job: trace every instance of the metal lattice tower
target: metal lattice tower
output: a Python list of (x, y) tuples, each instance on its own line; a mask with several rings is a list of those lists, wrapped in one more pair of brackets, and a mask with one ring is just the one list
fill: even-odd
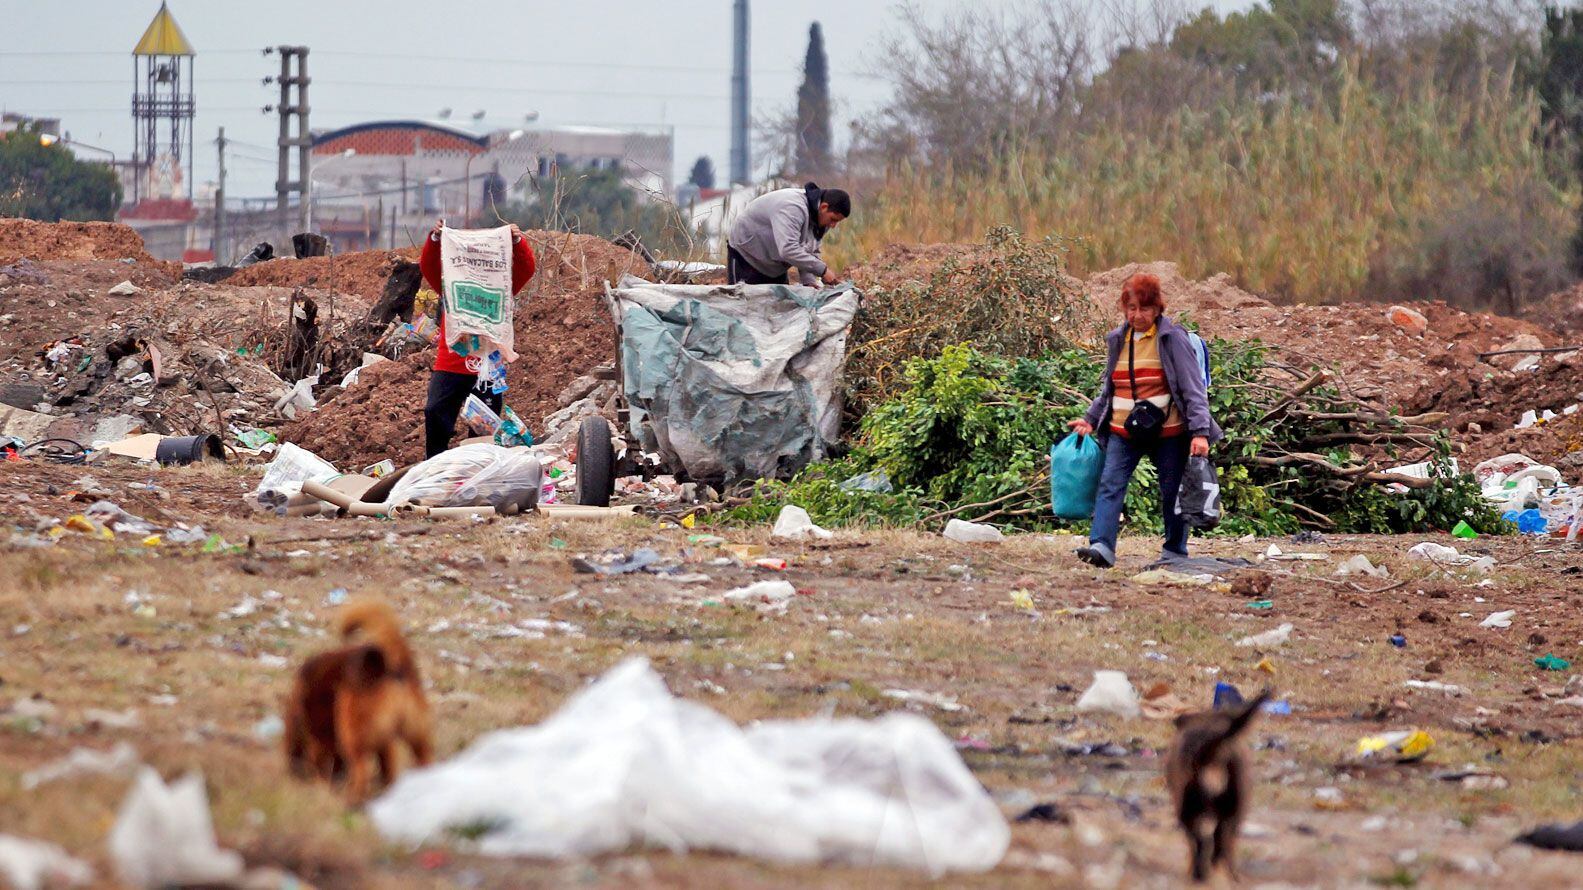
[(194, 51), (164, 2), (134, 49), (134, 89), (131, 106), (134, 120), (133, 203), (154, 199), (192, 199), (193, 124), (196, 106), (192, 91)]

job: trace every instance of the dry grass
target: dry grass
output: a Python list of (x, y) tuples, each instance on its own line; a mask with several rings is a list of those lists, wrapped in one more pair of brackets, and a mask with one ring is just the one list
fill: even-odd
[(1539, 119), (1537, 101), (1509, 77), (1492, 76), (1484, 91), (1467, 98), (1428, 86), (1406, 101), (1380, 94), (1352, 75), (1326, 100), (1306, 106), (1286, 99), (1180, 116), (1145, 132), (1113, 130), (1072, 134), (1057, 150), (1030, 150), (1012, 155), (987, 174), (935, 169), (898, 170), (825, 248), (837, 267), (875, 256), (887, 244), (975, 241), (993, 226), (1010, 225), (1034, 237), (1053, 233), (1087, 240), (1088, 256), (1073, 255), (1073, 268), (1092, 272), (1139, 261), (1174, 260), (1190, 279), (1226, 272), (1244, 289), (1303, 302), (1448, 297), (1445, 293), (1375, 293), (1382, 287), (1400, 286), (1433, 272), (1449, 237), (1452, 254), (1504, 242), (1518, 229), (1521, 243), (1508, 258), (1524, 268), (1564, 275), (1567, 239), (1575, 227), (1578, 185), (1569, 173), (1554, 181), (1543, 152), (1531, 138)]
[[(567, 554), (647, 545), (681, 555), (686, 534), (647, 522), (438, 526), (427, 535), (368, 542), (268, 545), (269, 538), (379, 526), (374, 523), (268, 523), (212, 517), (229, 540), (256, 535), (255, 554), (205, 555), (169, 548), (149, 552), (72, 538), (56, 548), (0, 551), (0, 572), (23, 581), (0, 592), (4, 702), (41, 692), (59, 711), (35, 729), (0, 715), (0, 831), (49, 838), (105, 868), (104, 839), (126, 787), (125, 778), (72, 778), (25, 793), (20, 775), (80, 745), (103, 750), (124, 737), (167, 777), (196, 767), (207, 777), (220, 837), (255, 863), (275, 863), (325, 887), (408, 886), (914, 886), (921, 876), (889, 869), (786, 869), (734, 857), (632, 853), (571, 864), (489, 861), (453, 852), (437, 870), (422, 868), (417, 851), (389, 847), (327, 788), (288, 780), (278, 750), (252, 733), (286, 689), (288, 672), (260, 661), (261, 654), (298, 661), (324, 646), (328, 591), (381, 592), (398, 606), (420, 654), (439, 720), (438, 753), (448, 757), (488, 730), (541, 720), (587, 680), (633, 653), (650, 657), (674, 690), (740, 720), (820, 714), (874, 716), (899, 706), (882, 691), (900, 687), (957, 696), (964, 712), (925, 711), (948, 735), (992, 748), (963, 755), (1010, 815), (1041, 799), (1071, 810), (1075, 826), (1017, 825), (1008, 863), (989, 876), (951, 879), (952, 886), (1173, 886), (1182, 872), (1182, 845), (1171, 829), (1154, 755), (1170, 738), (1167, 722), (1075, 715), (1071, 706), (1095, 668), (1124, 668), (1140, 687), (1167, 681), (1189, 702), (1203, 703), (1217, 678), (1250, 688), (1273, 681), (1299, 714), (1261, 721), (1254, 740), (1283, 740), (1254, 756), (1263, 775), (1245, 867), (1254, 881), (1354, 883), (1390, 874), (1403, 846), (1422, 851), (1408, 870), (1439, 886), (1488, 885), (1460, 862), (1467, 855), (1532, 880), (1569, 881), (1565, 860), (1503, 846), (1520, 827), (1573, 814), (1569, 745), (1538, 745), (1517, 737), (1529, 727), (1559, 735), (1575, 722), (1554, 705), (1528, 700), (1524, 623), (1543, 622), (1558, 654), (1571, 655), (1583, 621), (1557, 610), (1556, 564), (1518, 572), (1487, 591), (1396, 558), (1386, 559), (1406, 587), (1370, 598), (1319, 579), (1276, 577), (1274, 613), (1251, 613), (1238, 598), (1208, 590), (1144, 588), (1076, 564), (1065, 541), (1022, 535), (998, 547), (974, 548), (904, 531), (839, 536), (833, 549), (772, 544), (763, 529), (729, 532), (734, 540), (769, 544), (794, 562), (788, 578), (812, 592), (779, 616), (699, 603), (752, 577), (747, 569), (703, 566), (714, 550), (690, 555), (714, 581), (682, 588), (642, 576), (600, 580), (570, 572)], [(1429, 765), (1352, 773), (1335, 767), (1358, 736), (1396, 725), (1422, 725), (1440, 741)], [(1474, 651), (1458, 646), (1474, 621), (1408, 627), (1409, 650), (1383, 642), (1403, 615), (1428, 602), (1449, 616), (1476, 609), (1474, 595), (1520, 610), (1523, 621)], [(1260, 656), (1233, 641), (1284, 619), (1299, 625), (1292, 643), (1272, 653), (1274, 678), (1254, 668)], [(1434, 769), (1470, 762), (1496, 769), (1512, 783), (1507, 790), (1471, 792), (1430, 777)], [(1443, 679), (1470, 687), (1464, 700), (1402, 690), (1431, 655), (1447, 660)], [(535, 640), (492, 637), (489, 629), (527, 617), (571, 621), (582, 633)], [(1118, 742), (1139, 753), (1116, 761), (1060, 754), (1061, 742)], [(91, 726), (82, 713), (89, 707), (138, 710), (143, 725), (130, 731)], [(1465, 729), (1479, 704), (1510, 735), (1490, 740)], [(1390, 538), (1338, 541), (1335, 553), (1402, 551)], [(242, 619), (220, 613), (269, 589), (281, 595)], [(1345, 810), (1315, 810), (1314, 787), (1342, 787)], [(1030, 590), (1041, 615), (1032, 618), (1009, 605), (1011, 589)], [(133, 589), (147, 596), (156, 614), (139, 617), (124, 600)], [(1123, 557), (1140, 562), (1155, 542), (1127, 539)], [(1388, 831), (1362, 832), (1361, 820), (1377, 813), (1390, 819)], [(1399, 699), (1407, 708), (1382, 721), (1367, 713)], [(1043, 854), (1066, 865), (1055, 874), (1031, 866)], [(1263, 546), (1216, 542), (1210, 550), (1247, 553)], [(1420, 586), (1447, 589), (1445, 601), (1415, 593)], [(1064, 612), (1098, 604), (1109, 612)], [(315, 555), (284, 557), (295, 546)]]

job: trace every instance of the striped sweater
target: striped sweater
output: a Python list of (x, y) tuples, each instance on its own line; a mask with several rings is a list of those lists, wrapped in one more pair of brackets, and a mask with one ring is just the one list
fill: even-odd
[(1165, 437), (1181, 435), (1187, 428), (1175, 404), (1171, 401), (1159, 351), (1158, 329), (1157, 325), (1142, 333), (1132, 332), (1133, 363), (1138, 392), (1134, 393), (1128, 370), (1125, 347), (1113, 373), (1114, 395), (1111, 420), (1111, 432), (1126, 437), (1125, 423), (1137, 399), (1146, 400), (1167, 411), (1161, 435)]

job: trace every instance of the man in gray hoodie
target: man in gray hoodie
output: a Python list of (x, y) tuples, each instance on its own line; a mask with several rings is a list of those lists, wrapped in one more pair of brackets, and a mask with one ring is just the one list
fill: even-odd
[(821, 241), (825, 234), (850, 215), (851, 203), (847, 193), (839, 189), (822, 189), (812, 182), (801, 188), (786, 188), (767, 193), (750, 202), (732, 226), (728, 241), (728, 282), (750, 284), (785, 283), (788, 270), (795, 268), (803, 286), (834, 285), (839, 279), (819, 255)]

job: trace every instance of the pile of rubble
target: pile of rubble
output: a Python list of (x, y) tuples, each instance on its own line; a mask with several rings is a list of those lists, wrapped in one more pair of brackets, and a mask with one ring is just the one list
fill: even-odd
[[(293, 292), (282, 288), (247, 288), (173, 281), (161, 271), (143, 269), (131, 272), (118, 260), (43, 260), (0, 266), (0, 398), (7, 415), (3, 432), (18, 439), (65, 438), (86, 445), (117, 440), (135, 432), (183, 434), (277, 425), (293, 408), (284, 402), (294, 383), (275, 372), (266, 344), (282, 342), (291, 326)], [(364, 302), (345, 300), (325, 314), (335, 327), (367, 313)]]
[[(627, 274), (646, 274), (649, 265), (631, 251), (595, 237), (565, 233), (526, 232), (538, 259), (538, 273), (518, 298), (514, 315), (515, 345), (522, 358), (508, 368), (506, 403), (526, 421), (536, 441), (562, 443), (575, 436), (577, 424), (584, 416), (598, 412), (614, 422), (614, 384), (608, 381), (579, 382), (600, 366), (613, 363), (616, 352), (614, 325), (604, 298), (604, 284)], [(337, 463), (360, 466), (388, 458), (400, 464), (423, 458), (422, 411), (434, 352), (427, 349), (365, 370), (347, 394), (328, 392), (320, 399), (320, 411), (282, 429), (282, 437)], [(316, 260), (274, 260), (242, 271), (311, 262)]]

